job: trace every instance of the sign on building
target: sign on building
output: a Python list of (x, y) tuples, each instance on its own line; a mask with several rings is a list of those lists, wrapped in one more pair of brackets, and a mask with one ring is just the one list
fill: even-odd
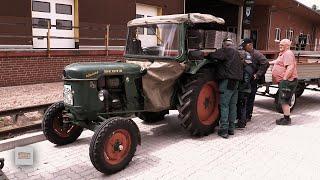
[(244, 8), (243, 23), (248, 25), (251, 24), (252, 18), (253, 18), (253, 14), (254, 0), (245, 0), (244, 4)]

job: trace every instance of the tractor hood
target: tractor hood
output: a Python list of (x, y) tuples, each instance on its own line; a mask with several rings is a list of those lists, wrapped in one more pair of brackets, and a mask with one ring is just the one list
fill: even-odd
[(140, 74), (141, 72), (141, 66), (134, 64), (123, 63), (119, 62), (107, 63), (101, 63), (103, 62), (96, 63), (92, 62), (90, 63), (77, 63), (71, 64), (65, 67), (64, 72), (64, 78), (67, 79), (96, 79), (102, 75), (115, 75), (134, 74)]

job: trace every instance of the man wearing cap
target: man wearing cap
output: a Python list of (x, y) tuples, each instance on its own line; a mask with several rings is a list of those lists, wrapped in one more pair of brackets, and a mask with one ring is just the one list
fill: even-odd
[(292, 51), (290, 50), (291, 42), (289, 39), (284, 39), (280, 41), (280, 46), (279, 44), (280, 52), (278, 58), (275, 60), (269, 63), (274, 65), (274, 66), (272, 70), (272, 76), (273, 82), (278, 84), (279, 86), (278, 97), (280, 102), (282, 106), (284, 117), (277, 120), (276, 119), (276, 124), (279, 125), (287, 125), (291, 124), (290, 111), (291, 99), (295, 91), (298, 84), (297, 75), (297, 66), (296, 62), (295, 57)]
[(254, 78), (250, 81), (251, 83), (251, 92), (247, 100), (247, 106), (246, 115), (247, 121), (251, 121), (253, 110), (255, 97), (257, 90), (257, 84), (260, 83), (264, 83), (264, 77), (269, 65), (267, 58), (261, 53), (257, 50), (253, 48), (253, 42), (251, 39), (245, 38), (242, 43), (241, 46), (244, 50), (250, 53), (252, 57), (253, 77)]
[(220, 113), (219, 128), (218, 135), (224, 138), (228, 138), (229, 135), (234, 135), (235, 124), (237, 113), (238, 88), (239, 82), (242, 78), (243, 68), (239, 53), (234, 47), (234, 45), (231, 39), (224, 39), (223, 42), (222, 48), (217, 50), (217, 51), (209, 54), (207, 58), (213, 60), (217, 60), (218, 62), (216, 70), (217, 79), (219, 80), (220, 102)]

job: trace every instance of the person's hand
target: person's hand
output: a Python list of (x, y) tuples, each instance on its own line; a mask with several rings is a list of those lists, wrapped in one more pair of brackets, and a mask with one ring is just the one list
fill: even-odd
[(254, 77), (254, 81), (255, 80), (257, 79), (257, 75), (255, 73), (253, 77)]

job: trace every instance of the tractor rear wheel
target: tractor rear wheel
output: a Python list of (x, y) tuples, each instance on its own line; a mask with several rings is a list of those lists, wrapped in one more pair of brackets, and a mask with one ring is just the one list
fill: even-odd
[(91, 141), (89, 151), (90, 159), (95, 168), (99, 171), (106, 174), (112, 174), (121, 170), (125, 168), (129, 163), (132, 159), (136, 150), (136, 146), (140, 143), (140, 133), (138, 128), (136, 124), (130, 119), (125, 119), (118, 117), (114, 117), (116, 118), (111, 118), (101, 124), (94, 134)]
[(51, 142), (57, 145), (62, 145), (69, 144), (77, 140), (77, 139), (81, 134), (83, 130), (83, 128), (79, 126), (72, 124), (64, 124), (63, 121), (63, 111), (65, 107), (63, 102), (57, 102), (49, 107), (46, 111), (44, 115), (44, 120), (43, 118), (42, 126), (43, 132), (46, 138)]
[(212, 76), (209, 70), (205, 69), (196, 74), (189, 77), (185, 79), (181, 88), (181, 93), (179, 96), (180, 105), (178, 108), (179, 114), (179, 118), (182, 126), (188, 130), (192, 135), (196, 136), (200, 136), (207, 135), (213, 131), (215, 126), (217, 125), (217, 121), (219, 117), (219, 91), (218, 86), (216, 82)]
[(137, 117), (138, 117), (144, 121), (144, 122), (149, 123), (153, 123), (163, 120), (165, 115), (169, 113), (168, 110), (163, 110), (165, 111), (155, 112), (141, 112), (137, 113)]

